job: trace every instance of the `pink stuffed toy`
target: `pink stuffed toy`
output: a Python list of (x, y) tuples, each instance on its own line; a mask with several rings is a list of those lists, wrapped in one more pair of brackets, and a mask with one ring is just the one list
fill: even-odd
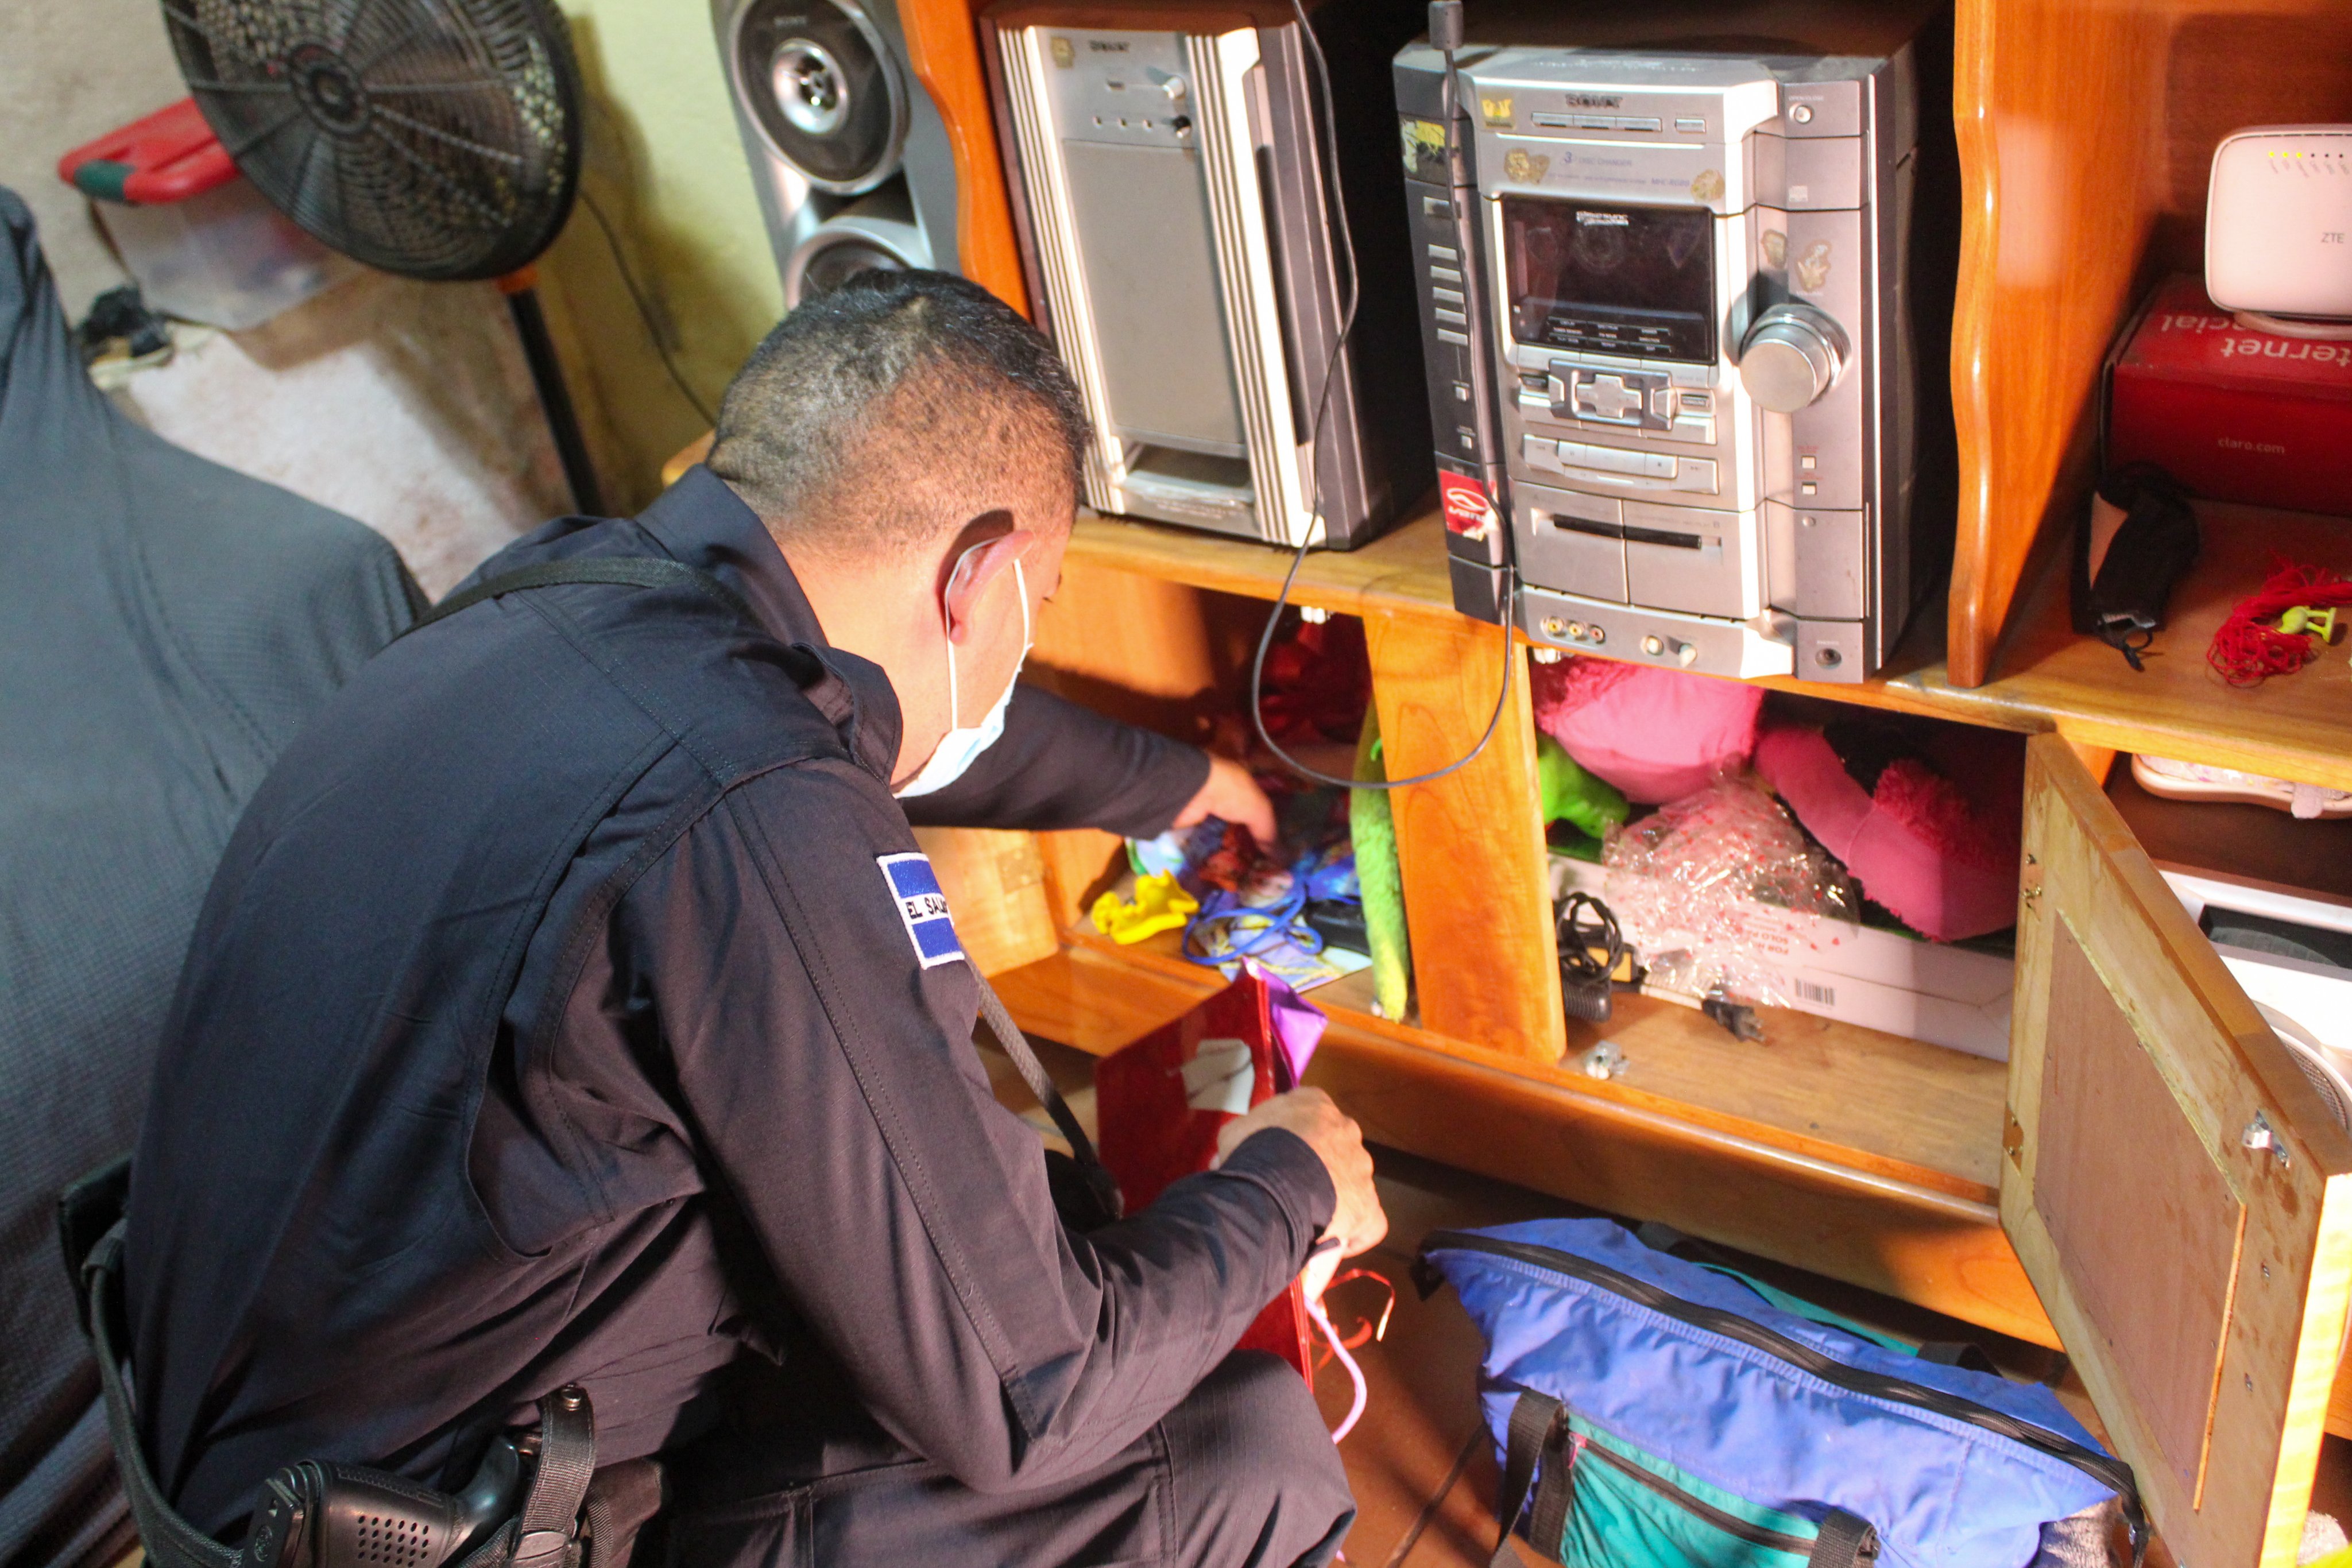
[(1751, 685), (1609, 660), (1571, 656), (1555, 664), (1533, 666), (1533, 707), (1537, 725), (1557, 740), (1574, 760), (1639, 804), (1664, 804), (1705, 789), (1718, 773), (1743, 768), (1755, 746), (1763, 689)]
[(1907, 727), (1864, 720), (1833, 722), (1827, 729), (1795, 723), (1767, 727), (1755, 749), (1755, 765), (1809, 832), (1844, 864), (1864, 894), (1921, 935), (1950, 942), (2000, 930), (2015, 923), (2021, 844), (2023, 749), (2021, 738), (1960, 726)]

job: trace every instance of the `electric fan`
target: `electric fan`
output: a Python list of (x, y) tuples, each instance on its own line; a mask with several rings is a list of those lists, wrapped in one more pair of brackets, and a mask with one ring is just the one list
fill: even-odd
[(580, 82), (564, 21), (550, 0), (164, 0), (163, 14), (179, 66), (199, 108), (236, 167), (268, 200), (324, 245), (385, 272), (432, 281), (497, 278), (508, 301), (577, 507), (600, 513), (600, 492), (527, 269), (559, 234), (577, 194), (581, 151)]

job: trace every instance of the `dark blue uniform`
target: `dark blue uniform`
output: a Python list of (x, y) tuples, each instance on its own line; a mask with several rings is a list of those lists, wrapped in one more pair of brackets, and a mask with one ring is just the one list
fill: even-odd
[[(171, 1018), (136, 1164), (126, 1265), (143, 1439), (164, 1489), (200, 1526), (233, 1531), (269, 1471), (304, 1457), (359, 1459), (448, 1487), (467, 1474), (489, 1435), (570, 1381), (592, 1393), (602, 1464), (662, 1456), (671, 1484), (665, 1530), (678, 1562), (1286, 1562), (1328, 1550), (1349, 1509), (1339, 1469), (1296, 1375), (1228, 1352), (1253, 1315), (1299, 1269), (1334, 1200), (1318, 1158), (1290, 1134), (1269, 1131), (1125, 1223), (1080, 1237), (1057, 1220), (1034, 1134), (995, 1103), (971, 1042), (978, 996), (971, 968), (900, 892), (916, 845), (888, 782), (901, 721), (881, 671), (831, 647), (764, 527), (719, 479), (698, 468), (638, 519), (554, 522), (482, 569), (578, 556), (661, 555), (712, 571), (753, 605), (763, 631), (694, 591), (570, 584), (482, 603), (392, 646), (330, 702), (253, 799), (210, 891)], [(1023, 688), (1000, 741), (957, 785), (915, 802), (924, 820), (1011, 827), (1163, 828), (1206, 776), (1201, 754)]]

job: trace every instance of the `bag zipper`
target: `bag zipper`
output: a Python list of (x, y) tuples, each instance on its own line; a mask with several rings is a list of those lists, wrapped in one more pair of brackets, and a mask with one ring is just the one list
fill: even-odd
[(1601, 1288), (1695, 1328), (1722, 1335), (1770, 1354), (1828, 1383), (1853, 1392), (1916, 1407), (1985, 1429), (2067, 1463), (2105, 1484), (2121, 1498), (2137, 1548), (2147, 1530), (2130, 1466), (2031, 1423), (1952, 1394), (1889, 1375), (1853, 1367), (1734, 1312), (1687, 1301), (1655, 1285), (1595, 1261), (1547, 1246), (1443, 1229), (1425, 1238), (1421, 1253), (1449, 1249), (1482, 1252), (1562, 1273)]
[(1685, 1511), (1716, 1530), (1751, 1544), (1809, 1560), (1815, 1542), (1752, 1522), (1716, 1507), (1608, 1448), (1580, 1435), (1572, 1435), (1573, 1451), (1570, 1470), (1589, 1457), (1596, 1458), (1674, 1506)]

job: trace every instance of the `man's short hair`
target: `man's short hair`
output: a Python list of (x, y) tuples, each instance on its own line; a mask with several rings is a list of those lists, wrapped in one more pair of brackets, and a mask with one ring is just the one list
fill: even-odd
[(1019, 315), (975, 283), (937, 271), (873, 269), (793, 309), (759, 346), (725, 392), (708, 465), (738, 490), (782, 542), (838, 558), (875, 552), (910, 553), (975, 516), (1017, 505), (1066, 508), (1071, 504), (1090, 432), (1078, 392), (1047, 340)]

